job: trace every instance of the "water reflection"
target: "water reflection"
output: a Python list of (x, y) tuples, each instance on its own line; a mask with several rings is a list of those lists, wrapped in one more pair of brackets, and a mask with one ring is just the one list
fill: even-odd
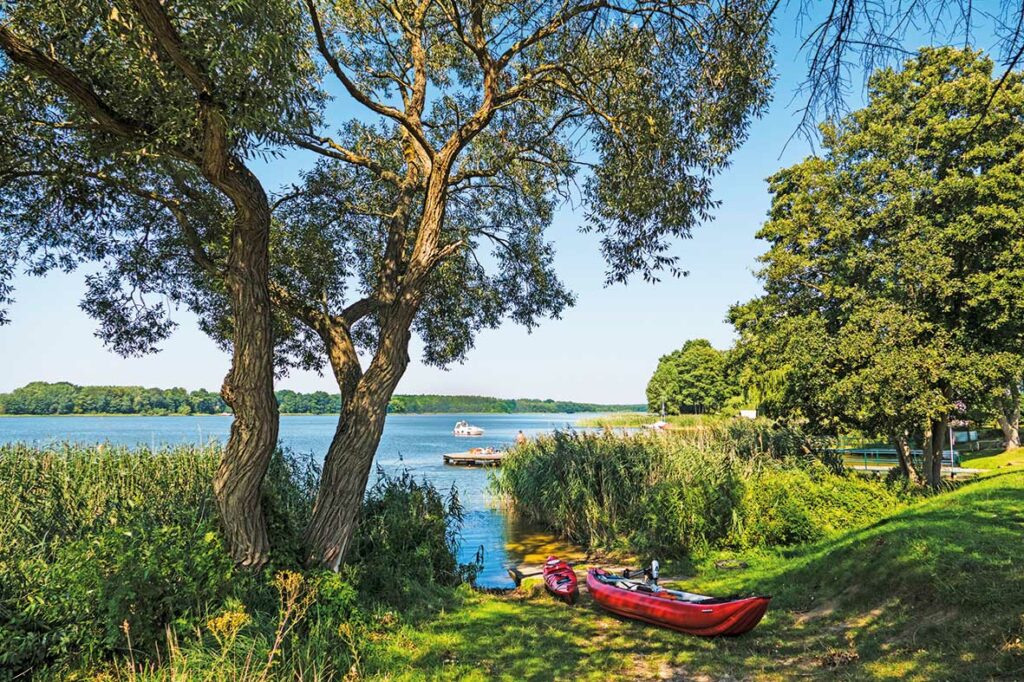
[(484, 587), (512, 587), (512, 582), (505, 569), (510, 566), (524, 564), (541, 564), (548, 556), (553, 555), (570, 561), (584, 558), (585, 554), (581, 549), (538, 525), (521, 520), (498, 508), (468, 511), (464, 521), (460, 551), (460, 561), (473, 562), (478, 551), (483, 548), (483, 567), (477, 578), (477, 584)]

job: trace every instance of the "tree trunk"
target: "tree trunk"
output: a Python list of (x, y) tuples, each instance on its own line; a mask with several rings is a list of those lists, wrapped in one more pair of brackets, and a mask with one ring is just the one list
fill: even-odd
[(1020, 390), (1016, 382), (1012, 382), (1009, 388), (1009, 399), (1002, 410), (998, 417), (999, 424), (1004, 436), (1004, 446), (1005, 450), (1021, 447), (1020, 432), (1021, 400)]
[(320, 485), (311, 521), (306, 533), (306, 541), (309, 552), (307, 563), (337, 571), (347, 552), (358, 523), (358, 518), (372, 463), (383, 429), (389, 396), (378, 396), (371, 399), (355, 401), (339, 418), (339, 423), (327, 453)]
[[(354, 353), (330, 353), (333, 369), (343, 393), (343, 404), (338, 425), (325, 459), (322, 476), (311, 520), (305, 538), (308, 550), (307, 563), (336, 571), (345, 557), (356, 529), (361, 503), (383, 429), (389, 401), (409, 362), (408, 345), (411, 337), (410, 328), (415, 307), (411, 305), (393, 312), (382, 327), (378, 350), (366, 373), (354, 383), (353, 378), (358, 372), (357, 366), (353, 366)], [(354, 384), (355, 390), (345, 390)]]
[(931, 419), (925, 432), (924, 445), (924, 471), (927, 484), (933, 489), (938, 489), (941, 484), (941, 470), (943, 454), (945, 447), (947, 426), (945, 418)]
[(230, 299), (234, 326), (232, 364), (223, 384), (221, 394), (234, 413), (229, 438), (213, 483), (223, 528), (231, 556), (242, 566), (260, 568), (268, 559), (269, 545), (262, 507), (262, 485), (278, 436), (278, 408), (274, 393), (274, 345), (268, 284), (270, 211), (260, 189), (256, 197), (263, 196), (262, 207), (259, 201), (236, 213), (225, 279)]
[(908, 437), (904, 434), (898, 434), (891, 439), (895, 447), (897, 454), (899, 468), (902, 476), (914, 484), (918, 486), (921, 482), (921, 478), (913, 464), (912, 453)]

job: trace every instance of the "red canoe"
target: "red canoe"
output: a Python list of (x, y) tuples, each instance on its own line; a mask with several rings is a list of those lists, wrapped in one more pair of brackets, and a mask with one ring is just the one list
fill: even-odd
[(570, 604), (574, 604), (579, 596), (577, 578), (572, 567), (564, 561), (550, 555), (543, 566), (543, 575), (546, 588), (554, 595)]
[(761, 596), (742, 598), (717, 598), (666, 589), (613, 575), (601, 569), (595, 568), (588, 571), (587, 586), (591, 595), (603, 608), (619, 615), (674, 629), (685, 633), (704, 636), (739, 635), (748, 632), (756, 626), (766, 612), (771, 597)]

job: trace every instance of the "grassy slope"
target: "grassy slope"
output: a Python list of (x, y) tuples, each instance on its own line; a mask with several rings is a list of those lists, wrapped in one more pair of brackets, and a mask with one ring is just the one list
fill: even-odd
[(963, 466), (967, 467), (985, 469), (998, 469), (1016, 466), (1024, 466), (1024, 448), (1018, 448), (1007, 451), (1000, 450), (986, 451), (963, 457)]
[(507, 597), (464, 592), (437, 617), (371, 636), (362, 663), (364, 674), (391, 679), (635, 679), (665, 677), (704, 680), (823, 678), (847, 680), (872, 679), (965, 680), (1024, 679), (1024, 542), (1024, 471), (1018, 469), (990, 474), (953, 492), (924, 501), (866, 528), (853, 530), (830, 541), (777, 554), (747, 554), (740, 557), (749, 567), (737, 570), (716, 569), (710, 561), (686, 587), (718, 594), (759, 592), (776, 595), (768, 616), (753, 633), (736, 639), (705, 640), (618, 619), (600, 612), (586, 594), (575, 609), (553, 601), (534, 583)]

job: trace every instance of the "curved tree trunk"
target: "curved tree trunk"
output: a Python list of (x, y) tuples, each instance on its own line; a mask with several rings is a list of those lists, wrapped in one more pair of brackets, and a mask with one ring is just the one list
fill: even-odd
[(334, 570), (338, 569), (348, 550), (358, 522), (358, 517), (372, 464), (382, 433), (389, 397), (378, 396), (372, 399), (353, 401), (353, 405), (339, 417), (339, 423), (326, 456), (323, 473), (312, 518), (306, 533), (306, 542), (309, 549), (308, 563)]
[(415, 301), (408, 299), (392, 310), (381, 330), (380, 345), (366, 373), (360, 376), (356, 358), (349, 342), (336, 344), (329, 354), (334, 372), (341, 388), (343, 403), (338, 425), (325, 459), (322, 476), (311, 520), (306, 532), (307, 563), (336, 571), (345, 557), (358, 523), (358, 516), (375, 454), (382, 434), (389, 401), (409, 362), (408, 347), (411, 336), (410, 327), (415, 310)]
[(231, 555), (242, 566), (257, 568), (267, 562), (269, 546), (261, 502), (263, 481), (278, 437), (278, 408), (274, 393), (274, 346), (268, 280), (270, 211), (260, 189), (253, 206), (248, 206), (236, 216), (225, 280), (229, 294), (234, 325), (232, 364), (223, 384), (221, 394), (234, 413), (229, 438), (213, 482), (223, 528)]

